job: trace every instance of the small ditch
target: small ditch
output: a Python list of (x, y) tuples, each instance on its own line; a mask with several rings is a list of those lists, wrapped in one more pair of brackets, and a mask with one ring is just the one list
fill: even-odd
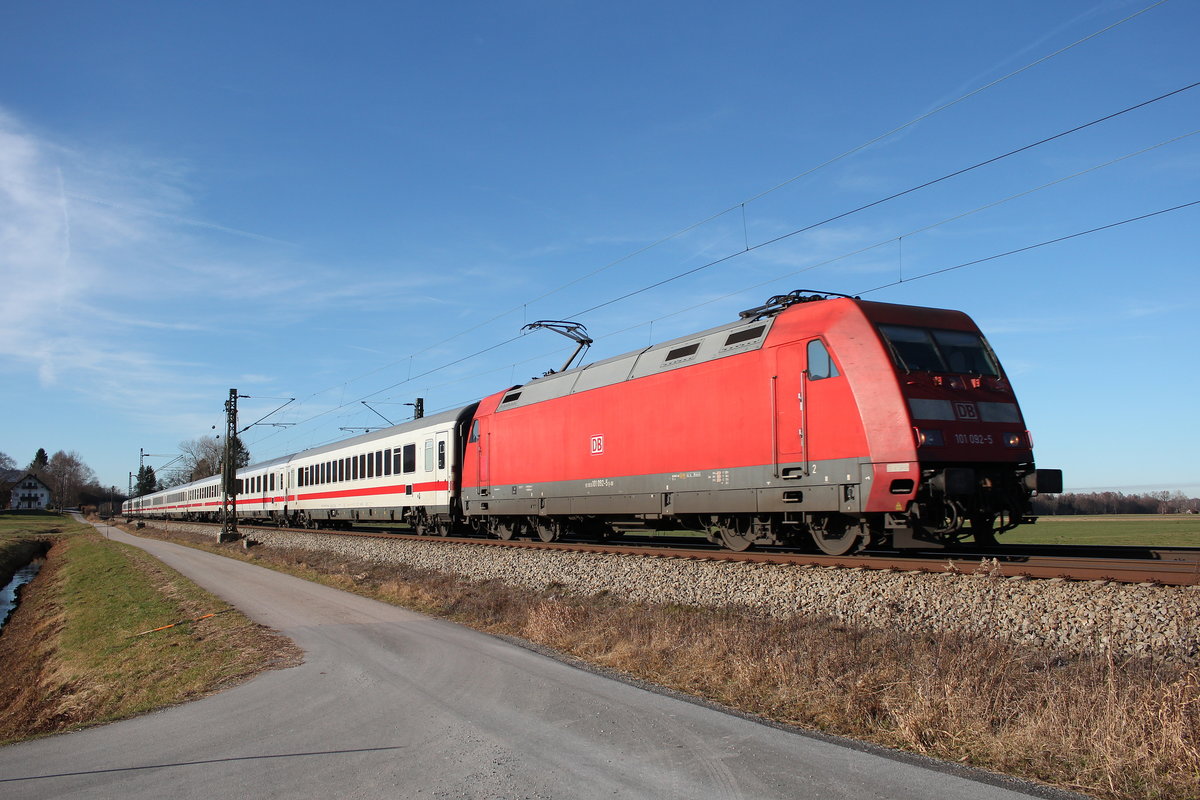
[(33, 558), (24, 565), (17, 568), (12, 573), (12, 577), (0, 590), (0, 631), (5, 626), (12, 614), (19, 605), (22, 589), (37, 576), (45, 562), (44, 556), (49, 546), (41, 546), (34, 552)]

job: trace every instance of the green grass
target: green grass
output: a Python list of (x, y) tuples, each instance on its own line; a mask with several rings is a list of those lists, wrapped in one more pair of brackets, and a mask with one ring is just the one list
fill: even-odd
[(91, 526), (82, 525), (67, 517), (49, 512), (24, 512), (0, 511), (0, 540), (10, 537), (22, 537), (91, 530)]
[(1087, 516), (1042, 516), (1035, 525), (1023, 525), (1012, 531), (1003, 534), (998, 538), (1002, 543), (1114, 545), (1153, 547), (1170, 547), (1175, 546), (1200, 547), (1200, 515), (1091, 515)]
[[(6, 706), (0, 709), (0, 742), (117, 719), (198, 697), (238, 681), (274, 664), (294, 663), (296, 652), (290, 643), (250, 622), (225, 604), (139, 549), (102, 538), (93, 528), (61, 517), (32, 518), (21, 524), (6, 518), (0, 521), (0, 542), (58, 530), (47, 562), (0, 641), (0, 696), (6, 696)], [(141, 635), (146, 631), (216, 612), (221, 615)]]

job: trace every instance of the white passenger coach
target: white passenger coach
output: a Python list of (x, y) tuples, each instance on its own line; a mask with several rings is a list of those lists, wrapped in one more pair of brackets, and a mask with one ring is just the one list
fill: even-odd
[[(406, 522), (422, 533), (449, 534), (461, 473), (461, 442), (475, 410), (475, 404), (238, 469), (237, 512), (238, 519), (270, 521), (274, 524), (301, 527), (339, 527), (357, 521)], [(219, 521), (222, 504), (220, 477), (214, 476), (126, 501), (122, 508), (129, 517)]]

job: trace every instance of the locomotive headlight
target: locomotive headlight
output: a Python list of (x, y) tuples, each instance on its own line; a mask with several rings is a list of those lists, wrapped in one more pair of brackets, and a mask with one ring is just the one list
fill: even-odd
[(1002, 435), (1006, 447), (1015, 448), (1023, 447), (1024, 443), (1021, 434), (1013, 432), (1009, 432)]
[(934, 430), (914, 428), (916, 442), (918, 447), (937, 446), (943, 446), (944, 442), (941, 430)]

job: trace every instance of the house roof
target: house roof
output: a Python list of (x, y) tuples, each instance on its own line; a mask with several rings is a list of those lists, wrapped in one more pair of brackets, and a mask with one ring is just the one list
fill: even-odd
[[(9, 475), (14, 474), (21, 476), (11, 481), (14, 485), (22, 482), (28, 479), (32, 479), (38, 482), (45, 490), (50, 491), (50, 487), (39, 477), (35, 473), (14, 470), (8, 471)], [(3, 478), (7, 481), (7, 475)]]

